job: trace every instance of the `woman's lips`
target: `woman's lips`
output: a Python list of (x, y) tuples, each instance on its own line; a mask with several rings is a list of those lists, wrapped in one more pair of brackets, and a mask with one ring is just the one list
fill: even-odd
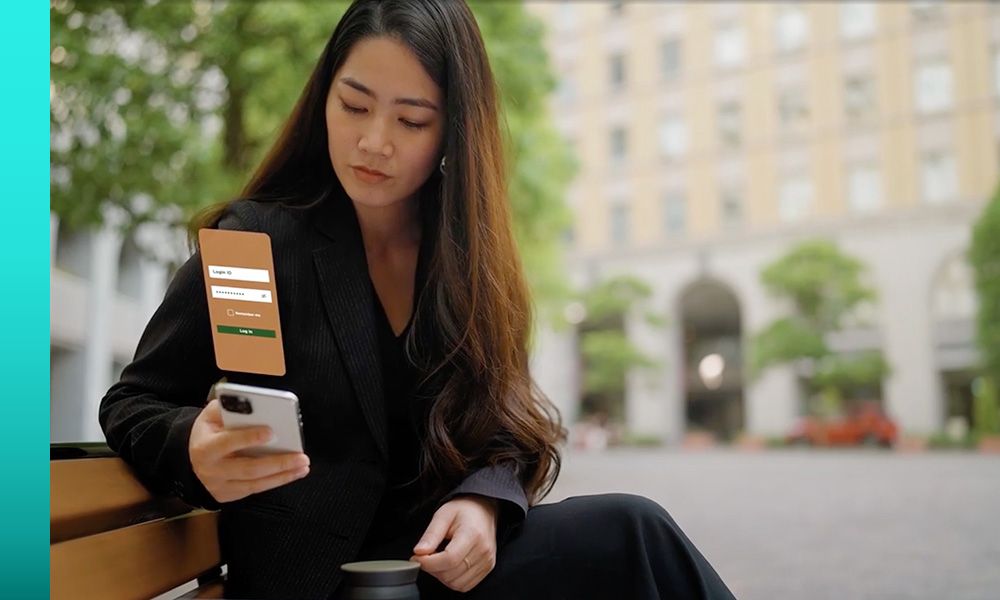
[(388, 176), (384, 174), (371, 172), (358, 167), (352, 167), (356, 177), (363, 182), (372, 184), (381, 182), (389, 178)]

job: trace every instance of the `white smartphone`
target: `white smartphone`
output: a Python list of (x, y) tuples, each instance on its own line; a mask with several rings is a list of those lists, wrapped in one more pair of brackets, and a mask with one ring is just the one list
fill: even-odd
[(275, 437), (268, 443), (243, 450), (241, 454), (256, 456), (268, 454), (295, 452), (303, 452), (301, 421), (298, 398), (294, 393), (288, 391), (230, 383), (219, 383), (214, 386), (214, 396), (220, 400), (223, 422), (225, 429), (236, 429), (262, 425), (270, 427)]

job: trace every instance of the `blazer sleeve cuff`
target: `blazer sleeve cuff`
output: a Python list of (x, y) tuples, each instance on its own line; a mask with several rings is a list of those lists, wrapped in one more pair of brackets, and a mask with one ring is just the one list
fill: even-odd
[(194, 407), (183, 407), (176, 409), (178, 413), (173, 422), (166, 443), (166, 449), (174, 459), (172, 490), (179, 498), (189, 505), (217, 511), (222, 505), (208, 491), (194, 472), (190, 460), (188, 446), (193, 425), (202, 409)]
[(518, 477), (516, 463), (511, 462), (485, 467), (474, 471), (441, 500), (441, 505), (461, 495), (477, 495), (497, 500), (497, 537), (498, 545), (502, 544), (514, 529), (524, 521), (528, 510), (528, 500)]

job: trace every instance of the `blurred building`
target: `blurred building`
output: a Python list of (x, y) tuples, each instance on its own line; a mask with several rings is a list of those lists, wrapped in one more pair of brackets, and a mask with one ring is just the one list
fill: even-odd
[[(184, 244), (176, 231), (155, 223), (144, 224), (126, 236), (121, 229), (122, 219), (109, 211), (104, 227), (73, 230), (61, 226), (58, 216), (51, 214), (50, 249), (50, 438), (52, 442), (105, 440), (97, 420), (99, 402), (126, 364), (130, 362), (143, 329), (163, 297), (173, 261), (184, 255)], [(154, 248), (155, 255), (141, 248)]]
[[(559, 128), (574, 146), (582, 167), (567, 196), (575, 218), (569, 241), (573, 281), (582, 288), (622, 272), (637, 275), (654, 288), (653, 307), (669, 321), (662, 329), (631, 318), (624, 327), (631, 341), (667, 366), (657, 371), (630, 374), (626, 381), (625, 422), (630, 431), (676, 440), (695, 427), (728, 437), (741, 432), (771, 436), (786, 432), (804, 407), (799, 380), (791, 368), (771, 369), (755, 382), (744, 379), (742, 355), (750, 335), (784, 312), (759, 283), (759, 271), (798, 241), (818, 237), (835, 240), (841, 250), (863, 261), (879, 298), (829, 341), (843, 351), (880, 347), (894, 371), (880, 389), (884, 405), (905, 432), (926, 433), (940, 430), (949, 416), (969, 416), (969, 383), (973, 376), (975, 299), (966, 258), (971, 225), (997, 184), (1000, 143), (1000, 6), (996, 3), (932, 2), (840, 3), (535, 3), (528, 5), (547, 25), (546, 44), (559, 84), (550, 106)], [(577, 411), (580, 393), (579, 353), (573, 331), (544, 330), (533, 363), (538, 382), (572, 420)], [(709, 389), (698, 365), (723, 371)]]

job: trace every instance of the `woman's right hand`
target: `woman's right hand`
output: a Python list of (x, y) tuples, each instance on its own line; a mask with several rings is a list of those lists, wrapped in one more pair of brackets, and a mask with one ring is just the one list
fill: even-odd
[(284, 485), (307, 475), (309, 471), (309, 458), (303, 453), (287, 453), (254, 457), (237, 455), (238, 451), (267, 443), (271, 434), (270, 428), (265, 426), (228, 430), (224, 429), (219, 399), (212, 399), (194, 421), (189, 441), (189, 456), (195, 474), (216, 501), (221, 503), (234, 501), (256, 493)]

